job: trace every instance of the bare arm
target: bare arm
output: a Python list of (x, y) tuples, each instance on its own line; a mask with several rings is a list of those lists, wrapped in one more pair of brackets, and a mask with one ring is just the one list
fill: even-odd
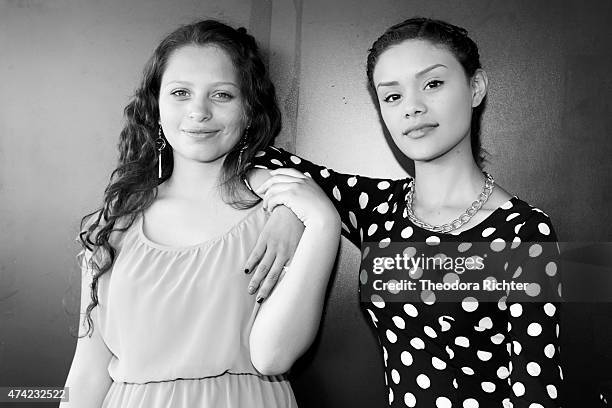
[[(252, 275), (248, 288), (250, 294), (256, 294), (257, 299), (267, 299), (276, 284), (284, 266), (288, 263), (295, 253), (298, 243), (304, 231), (304, 225), (289, 208), (281, 205), (274, 208), (259, 237), (245, 265), (245, 272)], [(250, 187), (256, 189), (270, 178), (270, 170), (264, 169), (254, 169), (249, 172), (248, 179)]]
[(250, 346), (252, 361), (256, 369), (264, 374), (274, 375), (286, 372), (297, 358), (310, 346), (318, 330), (326, 288), (337, 251), (341, 226), (339, 217), (333, 206), (313, 180), (287, 168), (286, 172), (294, 172), (303, 176), (269, 186), (265, 195), (264, 206), (271, 207), (284, 204), (297, 214), (306, 227), (296, 251), (288, 273), (282, 276), (276, 287), (267, 300), (263, 302), (250, 334)]
[[(75, 353), (65, 386), (69, 388), (69, 402), (60, 403), (61, 408), (100, 408), (112, 382), (107, 369), (112, 355), (101, 337), (98, 322), (94, 318), (94, 330), (91, 337), (85, 336), (78, 339)], [(81, 307), (79, 331), (79, 336), (83, 336), (86, 331), (83, 324), (85, 319), (85, 311), (90, 301), (91, 275), (84, 264), (82, 273), (81, 296)], [(95, 314), (95, 308), (92, 314), (92, 319)]]

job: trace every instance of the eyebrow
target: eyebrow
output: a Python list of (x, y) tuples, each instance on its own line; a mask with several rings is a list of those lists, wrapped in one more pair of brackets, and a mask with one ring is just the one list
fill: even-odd
[(418, 72), (415, 76), (421, 76), (426, 73), (436, 68), (442, 67), (446, 68), (448, 67), (442, 64), (434, 64)]
[[(415, 76), (418, 77), (423, 75), (432, 70), (441, 67), (446, 68), (448, 67), (442, 64), (434, 64), (418, 72), (417, 72)], [(399, 85), (398, 81), (389, 81), (387, 82), (381, 82), (375, 87), (378, 88), (382, 86), (394, 86)]]
[[(218, 81), (220, 82), (215, 82), (211, 84), (212, 86), (225, 85), (230, 85), (238, 88), (238, 85), (232, 82), (228, 81)], [(170, 81), (165, 84), (167, 86), (171, 84), (189, 85), (193, 85), (193, 83), (186, 81), (172, 80), (174, 81)]]

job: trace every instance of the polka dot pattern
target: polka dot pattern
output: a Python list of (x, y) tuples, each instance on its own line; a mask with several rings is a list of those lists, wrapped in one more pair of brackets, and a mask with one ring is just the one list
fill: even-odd
[(528, 374), (535, 377), (540, 375), (541, 371), (540, 365), (534, 362), (529, 362), (527, 365), (527, 370)]
[(510, 306), (510, 313), (512, 317), (520, 317), (522, 314), (523, 309), (522, 305), (517, 303)]
[(520, 397), (524, 395), (525, 393), (525, 387), (521, 382), (517, 382), (513, 384), (512, 389), (515, 395), (515, 396)]
[(411, 344), (413, 348), (417, 350), (421, 350), (425, 348), (425, 343), (420, 338), (416, 337), (410, 340), (410, 346)]
[(504, 379), (509, 378), (507, 377), (511, 374), (510, 373), (507, 367), (503, 366), (499, 368), (496, 373), (498, 377), (499, 378), (503, 380)]
[(449, 398), (445, 397), (438, 397), (436, 400), (436, 407), (439, 408), (451, 408), (452, 406), (452, 404)]
[(401, 231), (400, 236), (405, 239), (407, 239), (411, 237), (413, 233), (413, 231), (412, 227), (408, 226)]
[(461, 369), (465, 374), (470, 375), (474, 375), (474, 373), (475, 373), (473, 369), (469, 367), (462, 367)]
[(545, 223), (539, 223), (538, 225), (538, 229), (542, 235), (548, 236), (550, 233), (550, 227)]
[(491, 359), (492, 355), (492, 353), (487, 351), (478, 350), (477, 352), (477, 356), (479, 360), (483, 361), (487, 361)]
[(498, 345), (502, 343), (504, 341), (505, 337), (503, 334), (499, 333), (494, 335), (490, 337), (490, 339), (492, 343)]
[(471, 312), (475, 311), (478, 307), (478, 300), (472, 297), (467, 297), (462, 301), (461, 305), (463, 309), (467, 312)]
[(404, 402), (406, 406), (410, 408), (414, 408), (415, 407), (417, 402), (415, 397), (413, 393), (407, 392), (404, 397)]
[(555, 276), (557, 272), (557, 265), (556, 263), (551, 261), (552, 262), (547, 263), (545, 269), (546, 274), (550, 276)]
[(489, 227), (489, 228), (484, 229), (481, 234), (481, 236), (486, 238), (487, 237), (491, 236), (496, 230), (497, 229), (493, 227)]
[(552, 399), (556, 399), (558, 394), (557, 395), (557, 390), (555, 386), (553, 385), (547, 385), (546, 388), (547, 392)]
[(544, 351), (545, 356), (549, 358), (553, 358), (555, 353), (555, 348), (553, 344), (549, 344), (545, 346)]
[(432, 338), (436, 338), (437, 336), (435, 330), (428, 326), (425, 326), (424, 329), (425, 334), (429, 337)]
[(528, 332), (529, 336), (535, 337), (540, 335), (542, 331), (542, 328), (540, 324), (538, 323), (532, 323), (528, 326), (527, 330), (527, 334)]
[(411, 317), (417, 317), (418, 315), (418, 311), (414, 305), (406, 303), (403, 307), (403, 308), (406, 314)]
[(399, 384), (400, 380), (400, 375), (398, 371), (394, 369), (391, 372), (392, 380), (395, 384)]
[(431, 383), (431, 382), (428, 376), (424, 374), (419, 374), (416, 379), (416, 381), (419, 387), (423, 388), (421, 389), (426, 389), (430, 387)]
[(479, 408), (480, 406), (477, 400), (473, 398), (468, 398), (463, 401), (462, 407), (465, 408)]
[[(545, 243), (556, 241), (556, 234), (546, 214), (515, 197), (503, 204), (478, 225), (456, 235), (433, 233), (411, 223), (407, 216), (405, 200), (410, 180), (388, 180), (338, 173), (271, 146), (253, 162), (260, 167), (288, 166), (311, 175), (329, 197), (339, 213), (343, 224), (342, 234), (362, 250), (362, 262), (357, 276), (362, 296), (361, 307), (378, 336), (384, 364), (388, 400), (380, 403), (394, 407), (451, 407), (476, 408), (494, 406), (554, 406), (562, 378), (557, 342), (558, 304), (556, 300), (537, 301), (542, 296), (559, 291), (559, 276), (556, 256)], [(458, 255), (488, 263), (500, 260), (499, 269), (507, 275), (495, 275), (495, 280), (524, 280), (536, 282), (520, 293), (509, 291), (493, 301), (485, 301), (472, 292), (454, 303), (446, 301), (437, 291), (419, 291), (415, 299), (403, 302), (391, 300), (389, 292), (371, 292), (373, 280), (387, 277), (387, 271), (373, 274), (371, 260), (397, 243), (402, 243), (401, 255), (410, 258), (420, 256), (423, 247), (439, 255), (441, 260)], [(386, 278), (387, 281), (405, 279), (416, 283), (419, 279), (432, 279), (431, 271), (426, 268), (413, 268), (401, 277)], [(446, 271), (432, 280), (446, 283), (463, 282), (471, 271), (468, 267), (465, 271)], [(477, 242), (486, 242), (484, 259), (478, 251)], [(448, 244), (454, 244), (455, 255), (446, 249)]]
[(443, 370), (446, 369), (447, 365), (444, 361), (436, 357), (432, 357), (432, 366), (437, 369), (439, 370)]
[(463, 336), (460, 336), (455, 339), (455, 343), (458, 347), (459, 346), (467, 348), (470, 346), (470, 343), (468, 338)]
[(402, 318), (398, 316), (394, 316), (392, 319), (394, 323), (398, 329), (404, 329), (405, 327), (405, 322)]
[(403, 365), (408, 366), (412, 365), (413, 361), (413, 358), (410, 352), (406, 351), (403, 351), (401, 354), (400, 358)]
[(481, 386), (484, 392), (485, 391), (487, 393), (491, 393), (495, 391), (496, 387), (496, 385), (492, 382), (491, 382), (486, 381), (481, 383)]
[(551, 303), (547, 303), (543, 306), (544, 308), (544, 312), (545, 312), (547, 316), (552, 317), (554, 316), (556, 311), (556, 307), (552, 304)]

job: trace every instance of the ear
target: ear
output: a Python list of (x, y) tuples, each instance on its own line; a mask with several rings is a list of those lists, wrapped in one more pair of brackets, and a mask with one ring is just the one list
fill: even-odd
[(472, 108), (479, 106), (481, 104), (487, 93), (488, 87), (488, 78), (486, 72), (482, 69), (477, 69), (470, 81), (472, 90)]

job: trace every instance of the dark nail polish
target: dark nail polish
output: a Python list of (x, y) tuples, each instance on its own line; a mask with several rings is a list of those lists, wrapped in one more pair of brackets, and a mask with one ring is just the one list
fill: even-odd
[(263, 302), (264, 298), (264, 297), (259, 296), (256, 301), (261, 304)]
[(248, 268), (244, 270), (245, 274), (248, 274), (250, 272)]

